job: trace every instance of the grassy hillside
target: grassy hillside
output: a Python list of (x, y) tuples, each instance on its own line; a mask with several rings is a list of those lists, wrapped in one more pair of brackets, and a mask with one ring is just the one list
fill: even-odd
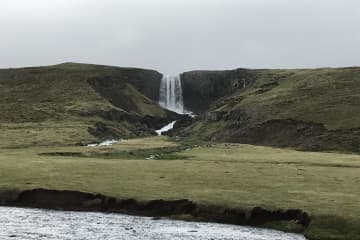
[[(155, 71), (149, 70), (69, 63), (52, 66), (15, 69), (0, 69), (0, 107), (1, 111), (0, 118), (0, 147), (15, 147), (37, 145), (72, 144), (95, 141), (107, 138), (118, 138), (148, 135), (157, 127), (169, 121), (170, 114), (159, 107), (156, 102), (149, 98), (155, 98), (156, 92), (142, 92), (138, 90), (149, 89), (159, 89), (161, 74)], [(151, 120), (150, 124), (142, 120), (146, 117)]]
[[(193, 81), (193, 90), (201, 83), (205, 88), (199, 89), (193, 93), (202, 96), (207, 96), (209, 108), (208, 113), (182, 133), (200, 135), (206, 139), (220, 140), (267, 145), (296, 147), (300, 149), (325, 150), (360, 151), (360, 90), (360, 68), (343, 68), (335, 69), (326, 68), (322, 69), (274, 70), (235, 70), (229, 73), (221, 75), (217, 72), (195, 72), (184, 80), (189, 85)], [(226, 76), (230, 88), (215, 100), (211, 101), (211, 97), (217, 90), (218, 82), (222, 82)]]

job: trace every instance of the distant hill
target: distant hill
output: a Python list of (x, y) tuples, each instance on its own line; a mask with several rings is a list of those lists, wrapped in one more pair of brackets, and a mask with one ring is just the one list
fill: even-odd
[[(295, 148), (300, 150), (360, 152), (360, 67), (346, 68), (298, 69), (282, 70), (254, 69), (240, 69), (221, 71), (192, 71), (181, 74), (185, 108), (198, 114), (197, 118), (179, 120), (170, 134), (189, 138), (213, 141), (222, 141)], [(0, 147), (21, 147), (35, 145), (65, 145), (84, 144), (109, 139), (126, 138), (153, 135), (155, 130), (175, 119), (181, 119), (178, 115), (161, 108), (158, 104), (160, 84), (162, 76), (159, 72), (152, 70), (72, 63), (66, 63), (52, 66), (11, 69), (0, 69)]]
[(162, 75), (156, 71), (132, 68), (127, 68), (71, 63), (65, 63), (60, 65), (14, 69), (0, 69), (0, 76), (0, 140), (0, 147), (18, 147), (32, 145), (64, 145), (81, 144), (115, 138), (124, 138), (149, 135), (153, 134), (154, 130), (169, 122), (173, 118), (174, 114), (160, 108), (157, 102), (160, 83)]
[(202, 114), (188, 126), (179, 128), (187, 124), (178, 124), (178, 128), (173, 134), (193, 137), (216, 141), (227, 141), (254, 144), (296, 148), (304, 150), (331, 150), (360, 152), (360, 67), (344, 68), (301, 69), (289, 70), (260, 70), (240, 69), (225, 71), (195, 71), (183, 73), (182, 78), (185, 107), (190, 110)]

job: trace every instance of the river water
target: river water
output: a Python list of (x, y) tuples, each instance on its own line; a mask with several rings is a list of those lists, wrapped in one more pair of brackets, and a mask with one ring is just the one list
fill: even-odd
[(177, 121), (174, 121), (166, 125), (160, 129), (155, 131), (155, 132), (160, 136), (164, 133), (169, 131), (172, 130), (176, 122)]
[(207, 223), (199, 223), (168, 220), (164, 219), (156, 220), (146, 217), (140, 217), (117, 214), (113, 214), (86, 212), (70, 212), (34, 209), (0, 207), (0, 239), (43, 240), (43, 239), (58, 240), (116, 240), (120, 239), (129, 240), (147, 240), (151, 239), (158, 240), (230, 240), (305, 240), (303, 236), (294, 234), (290, 234), (277, 231), (230, 225)]

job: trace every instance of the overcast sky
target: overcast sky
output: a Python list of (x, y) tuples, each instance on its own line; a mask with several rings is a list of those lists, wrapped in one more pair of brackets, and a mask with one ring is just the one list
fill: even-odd
[(334, 66), (360, 66), (360, 0), (354, 0), (135, 0), (0, 0), (0, 68), (24, 66), (49, 65), (68, 61), (77, 62), (149, 68), (170, 74), (197, 69), (226, 69), (239, 67), (262, 68), (288, 68)]

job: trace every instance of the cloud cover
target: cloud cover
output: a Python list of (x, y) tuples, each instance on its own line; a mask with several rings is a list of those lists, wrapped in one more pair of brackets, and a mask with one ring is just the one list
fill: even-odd
[(0, 10), (0, 68), (26, 66), (47, 65), (70, 61), (101, 64), (150, 68), (169, 74), (195, 69), (224, 69), (240, 67), (261, 68), (287, 68), (360, 65), (360, 1), (352, 0), (291, 0), (115, 0), (2, 0)]

